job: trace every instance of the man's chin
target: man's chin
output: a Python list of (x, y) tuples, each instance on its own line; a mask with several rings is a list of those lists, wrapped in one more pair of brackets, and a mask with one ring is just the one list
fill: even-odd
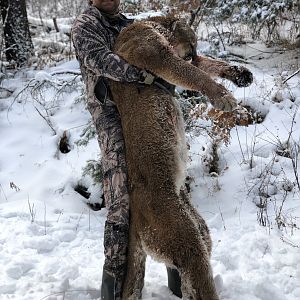
[(100, 10), (104, 11), (106, 13), (110, 14), (114, 14), (118, 12), (118, 9), (112, 5), (103, 5), (103, 6)]

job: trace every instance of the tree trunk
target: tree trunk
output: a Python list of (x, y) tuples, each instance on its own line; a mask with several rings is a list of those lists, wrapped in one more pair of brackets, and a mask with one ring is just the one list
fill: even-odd
[(6, 55), (7, 60), (11, 62), (15, 62), (17, 66), (21, 66), (25, 65), (28, 61), (28, 59), (32, 53), (33, 47), (30, 34), (25, 0), (0, 0), (0, 6), (3, 23), (5, 44), (6, 49), (4, 51)]

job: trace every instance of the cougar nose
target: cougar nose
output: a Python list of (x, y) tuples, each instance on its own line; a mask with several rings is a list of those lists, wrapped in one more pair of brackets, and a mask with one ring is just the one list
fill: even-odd
[(194, 62), (197, 56), (197, 52), (196, 47), (194, 47), (192, 53), (192, 62)]

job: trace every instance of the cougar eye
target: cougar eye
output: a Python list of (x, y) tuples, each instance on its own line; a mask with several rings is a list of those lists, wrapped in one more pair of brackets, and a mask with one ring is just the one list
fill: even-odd
[(188, 61), (192, 60), (193, 57), (192, 54), (188, 53), (190, 54), (188, 54), (184, 57), (182, 58), (186, 61)]

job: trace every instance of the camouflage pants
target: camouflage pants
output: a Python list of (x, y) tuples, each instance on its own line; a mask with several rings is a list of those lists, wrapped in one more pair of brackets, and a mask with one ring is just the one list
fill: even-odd
[(129, 227), (129, 200), (127, 178), (127, 171), (125, 157), (125, 148), (120, 117), (116, 107), (112, 102), (108, 101), (103, 106), (97, 101), (89, 101), (88, 108), (92, 116), (97, 131), (99, 144), (101, 149), (104, 175), (103, 186), (105, 203), (108, 210), (107, 220), (105, 224), (104, 243), (104, 251), (105, 257), (104, 270), (116, 279), (115, 294), (115, 300), (121, 299), (122, 286), (126, 270)]

